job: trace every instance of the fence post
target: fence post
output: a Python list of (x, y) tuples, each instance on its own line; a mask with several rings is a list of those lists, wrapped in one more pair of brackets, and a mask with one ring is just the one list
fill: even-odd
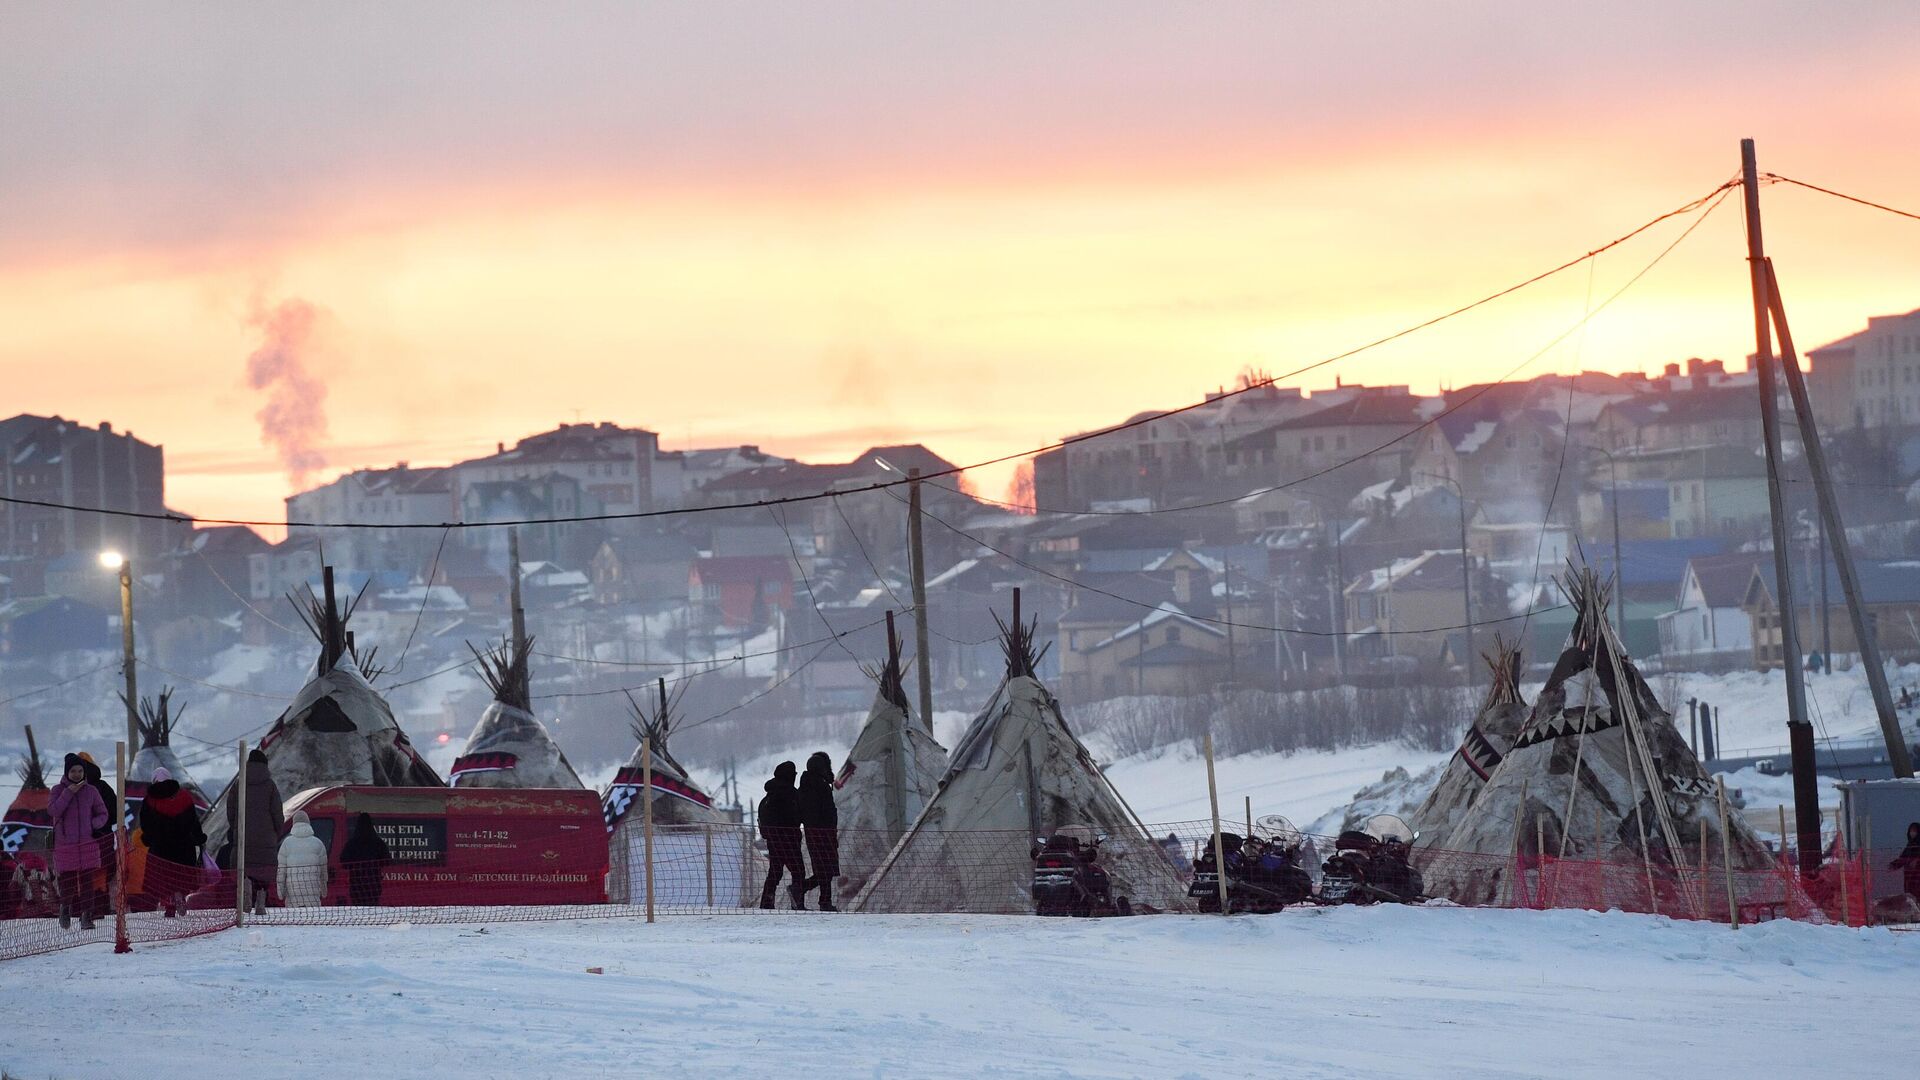
[(710, 822), (702, 825), (705, 861), (706, 906), (710, 908), (714, 907), (715, 898), (713, 858), (713, 841)]
[(1253, 818), (1251, 806), (1251, 796), (1244, 796), (1245, 800), (1246, 834), (1250, 838), (1253, 834)]
[(1529, 781), (1524, 780), (1516, 811), (1513, 838), (1513, 879), (1508, 891), (1508, 907), (1514, 907), (1524, 903), (1531, 907), (1531, 902), (1522, 899), (1525, 893), (1526, 877), (1523, 836), (1524, 832), (1524, 817)]
[(1728, 818), (1728, 805), (1723, 776), (1716, 775), (1716, 793), (1722, 837), (1723, 868), (1731, 925), (1736, 931), (1740, 926), (1731, 860), (1731, 836)]
[(1224, 853), (1215, 772), (1213, 743), (1210, 730), (1204, 734), (1203, 745), (1206, 761), (1213, 834), (1212, 840), (1215, 860), (1217, 893), (1221, 915), (1229, 915), (1228, 893), (1226, 880), (1227, 870), (1224, 861)]
[(1862, 909), (1862, 927), (1872, 926), (1872, 899), (1870, 885), (1871, 846), (1872, 838), (1870, 814), (1862, 813), (1859, 817), (1860, 826), (1858, 842), (1854, 844), (1854, 856), (1852, 862), (1860, 868), (1860, 893)]
[(653, 923), (655, 919), (655, 902), (653, 846), (653, 789), (652, 785), (651, 738), (642, 739), (643, 792), (643, 837), (645, 896), (645, 915), (647, 923)]
[(120, 783), (117, 797), (116, 828), (116, 871), (114, 889), (115, 931), (115, 954), (131, 952), (127, 921), (127, 877), (131, 867), (130, 837), (126, 822), (129, 785), (130, 748), (125, 741), (116, 742), (116, 772)]
[(244, 926), (247, 897), (247, 880), (245, 872), (245, 836), (247, 817), (246, 792), (247, 744), (242, 738), (238, 743), (238, 770), (231, 789), (234, 795), (235, 825), (231, 835), (232, 855), (231, 860), (236, 875), (235, 884), (235, 928)]
[[(1842, 926), (1852, 927), (1849, 891), (1849, 878), (1851, 867), (1851, 860), (1843, 834), (1837, 834), (1836, 840), (1838, 873), (1840, 885), (1841, 911)], [(1836, 822), (1840, 812), (1836, 810)]]
[(1538, 867), (1538, 886), (1535, 892), (1536, 908), (1543, 910), (1548, 907), (1547, 890), (1547, 870), (1544, 835), (1544, 821), (1536, 816), (1536, 863)]

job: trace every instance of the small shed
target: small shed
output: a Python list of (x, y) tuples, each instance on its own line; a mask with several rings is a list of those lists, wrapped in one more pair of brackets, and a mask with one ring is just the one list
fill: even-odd
[(1841, 794), (1841, 817), (1848, 850), (1863, 857), (1868, 900), (1883, 911), (1888, 900), (1894, 912), (1910, 910), (1909, 905), (1898, 900), (1905, 890), (1905, 872), (1889, 866), (1906, 848), (1909, 823), (1920, 822), (1920, 778), (1851, 779), (1835, 784)]

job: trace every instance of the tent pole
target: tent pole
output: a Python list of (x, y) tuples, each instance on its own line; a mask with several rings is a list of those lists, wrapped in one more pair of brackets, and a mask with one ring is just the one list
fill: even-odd
[(1729, 824), (1727, 796), (1723, 777), (1717, 775), (1715, 779), (1717, 804), (1721, 830), (1723, 867), (1731, 927), (1737, 931), (1740, 926), (1731, 860), (1731, 834)]
[(1215, 771), (1213, 740), (1210, 730), (1204, 734), (1203, 745), (1206, 761), (1212, 821), (1217, 893), (1221, 915), (1229, 915), (1224, 852)]
[(643, 783), (642, 787), (643, 807), (643, 845), (645, 892), (645, 920), (650, 924), (655, 921), (655, 902), (653, 846), (653, 801), (651, 737), (643, 738), (642, 753)]

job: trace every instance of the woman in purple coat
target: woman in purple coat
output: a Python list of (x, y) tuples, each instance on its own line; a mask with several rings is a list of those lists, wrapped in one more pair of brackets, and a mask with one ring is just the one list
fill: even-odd
[(57, 785), (50, 798), (48, 811), (53, 823), (54, 842), (53, 857), (60, 897), (60, 925), (64, 929), (71, 927), (73, 911), (79, 910), (82, 930), (93, 929), (93, 876), (101, 866), (100, 848), (94, 833), (110, 821), (110, 814), (99, 793), (89, 782), (84, 762), (76, 753), (65, 756), (65, 781)]

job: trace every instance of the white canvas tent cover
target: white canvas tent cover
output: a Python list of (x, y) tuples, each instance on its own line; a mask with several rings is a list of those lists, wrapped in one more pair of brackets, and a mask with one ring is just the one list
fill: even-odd
[(1530, 712), (1517, 684), (1522, 658), (1518, 649), (1497, 638), (1494, 651), (1484, 657), (1492, 676), (1487, 696), (1433, 789), (1411, 817), (1410, 825), (1418, 834), (1417, 847), (1431, 847), (1447, 838), (1474, 803), (1491, 775), (1509, 753)]
[[(1544, 850), (1550, 856), (1615, 862), (1653, 875), (1657, 892), (1683, 897), (1699, 913), (1725, 918), (1725, 894), (1677, 880), (1673, 867), (1701, 865), (1703, 844), (1711, 865), (1729, 857), (1734, 871), (1769, 870), (1773, 859), (1738, 813), (1729, 814), (1730, 835), (1722, 832), (1714, 784), (1622, 648), (1606, 615), (1607, 591), (1590, 569), (1572, 573), (1561, 585), (1578, 610), (1573, 634), (1507, 754), (1449, 833), (1431, 846), (1436, 850), (1425, 871), (1428, 892), (1466, 904), (1501, 903), (1516, 897), (1516, 855)], [(1616, 878), (1638, 885), (1630, 871)]]
[[(913, 723), (901, 693), (892, 696), (883, 670), (881, 684), (867, 718), (842, 766), (836, 799), (839, 816), (839, 855), (842, 889), (855, 895), (886, 857), (900, 837), (935, 796), (948, 765), (948, 752), (920, 725)], [(897, 677), (891, 690), (898, 691)]]
[[(643, 796), (653, 809), (655, 894), (661, 903), (687, 903), (726, 907), (739, 906), (749, 890), (746, 881), (754, 874), (751, 837), (744, 827), (733, 827), (728, 815), (714, 807), (712, 798), (692, 782), (686, 770), (666, 748), (672, 713), (666, 704), (651, 717), (635, 702), (636, 733), (642, 741), (602, 794), (603, 816), (609, 832), (608, 901), (615, 903), (639, 903), (645, 896), (646, 875)], [(651, 790), (646, 789), (642, 747), (652, 745)], [(715, 886), (710, 894), (705, 885), (710, 878)]]
[(853, 908), (864, 912), (1032, 912), (1030, 850), (1034, 839), (1069, 829), (1107, 837), (1100, 860), (1111, 877), (1113, 893), (1136, 904), (1165, 909), (1185, 907), (1184, 886), (1165, 855), (1065, 724), (1057, 701), (1036, 678), (1021, 674), (1005, 680), (955, 748), (939, 790), (856, 898)]
[[(284, 801), (310, 788), (338, 785), (401, 787), (445, 787), (439, 775), (417, 754), (383, 697), (368, 683), (351, 653), (343, 653), (328, 672), (309, 681), (258, 746), (268, 759), (270, 773)], [(225, 801), (232, 796), (231, 783), (212, 807), (206, 821), (209, 850), (217, 850), (225, 843), (226, 823)]]
[(579, 789), (585, 787), (546, 727), (532, 714), (528, 662), (532, 639), (522, 637), (485, 652), (472, 650), (494, 695), (452, 767), (449, 783), (456, 787)]

